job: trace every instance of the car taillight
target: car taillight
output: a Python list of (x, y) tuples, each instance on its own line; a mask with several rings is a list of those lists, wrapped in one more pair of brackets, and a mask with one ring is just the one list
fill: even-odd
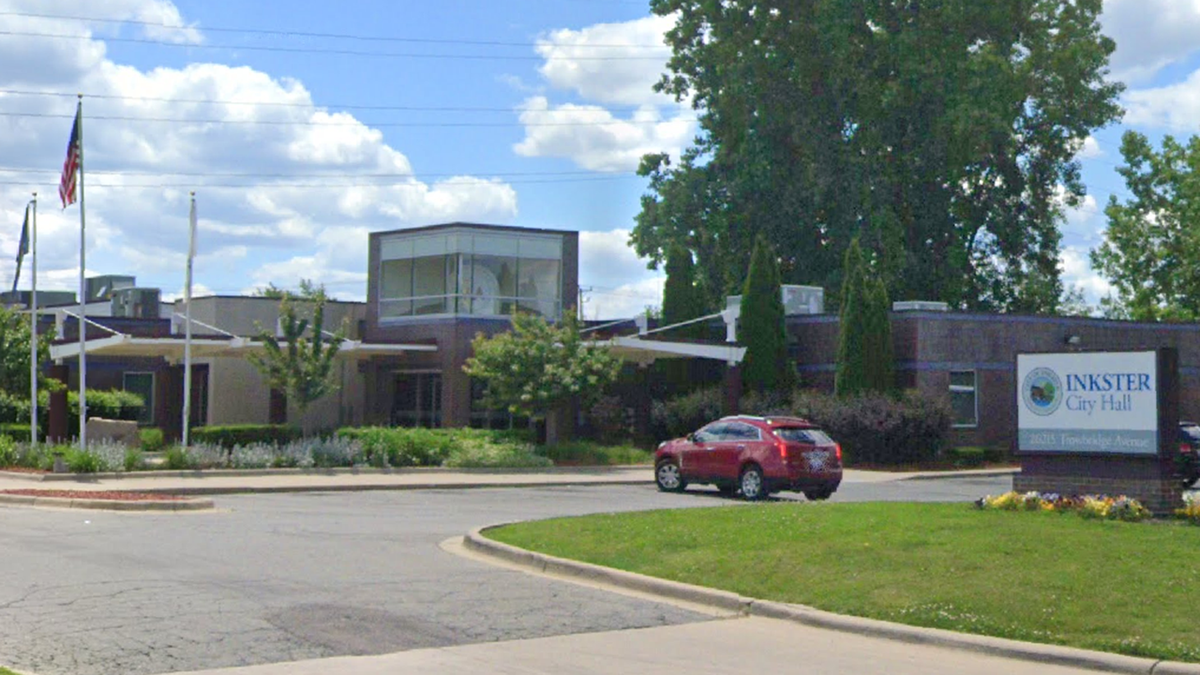
[(1188, 454), (1192, 453), (1192, 448), (1189, 444), (1185, 443), (1181, 443), (1179, 447), (1179, 452), (1182, 454)]
[(842, 460), (842, 449), (839, 442), (834, 444), (836, 455), (837, 460), (840, 464)]
[(779, 451), (781, 460), (788, 460), (788, 449), (785, 441), (781, 440), (776, 440), (776, 446)]

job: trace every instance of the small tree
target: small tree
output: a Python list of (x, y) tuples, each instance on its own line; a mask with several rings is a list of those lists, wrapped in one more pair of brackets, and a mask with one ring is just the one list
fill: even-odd
[(512, 413), (533, 416), (544, 415), (576, 399), (586, 404), (592, 402), (618, 376), (622, 361), (605, 347), (589, 345), (581, 336), (578, 319), (567, 313), (560, 324), (551, 324), (539, 316), (518, 313), (512, 317), (513, 330), (491, 336), (477, 334), (472, 343), (473, 354), (464, 365), (464, 372), (485, 382), (484, 403), (490, 407), (506, 409)]
[[(30, 393), (30, 345), (31, 333), (29, 323), (29, 318), (0, 305), (0, 391), (6, 392), (16, 397), (23, 397), (27, 400)], [(43, 331), (38, 337), (38, 364), (49, 362), (49, 347), (53, 336)], [(47, 380), (41, 375), (39, 370), (39, 389), (47, 384)]]
[(868, 388), (864, 338), (868, 333), (868, 304), (865, 263), (859, 241), (856, 237), (848, 246), (844, 259), (844, 274), (840, 302), (839, 325), (839, 339), (835, 380), (835, 391), (838, 396), (844, 397), (856, 395)]
[[(282, 335), (278, 337), (272, 332), (260, 329), (255, 338), (263, 343), (263, 352), (250, 354), (249, 360), (259, 371), (269, 386), (283, 392), (291, 403), (302, 415), (312, 402), (336, 390), (338, 386), (334, 378), (334, 363), (346, 330), (341, 326), (332, 337), (324, 335), (324, 312), (327, 299), (323, 288), (310, 285), (302, 287), (300, 294), (285, 292), (281, 294), (279, 310), (279, 325)], [(305, 310), (296, 308), (298, 304), (311, 307), (311, 319), (303, 314)]]
[(895, 367), (890, 318), (890, 301), (885, 282), (878, 277), (866, 281), (867, 298), (869, 302), (869, 311), (866, 319), (867, 333), (864, 337), (864, 358), (866, 365), (866, 384), (868, 389), (884, 393), (892, 393), (895, 389)]
[(748, 391), (768, 392), (781, 390), (788, 391), (795, 385), (795, 371), (787, 355), (785, 315), (781, 294), (781, 287), (778, 263), (773, 248), (761, 234), (756, 241), (743, 291), (739, 324), (739, 341), (747, 347), (742, 367), (743, 386)]

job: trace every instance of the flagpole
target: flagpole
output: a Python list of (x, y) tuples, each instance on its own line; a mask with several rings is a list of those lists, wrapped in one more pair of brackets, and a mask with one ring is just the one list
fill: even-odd
[(87, 451), (86, 421), (87, 417), (86, 386), (86, 307), (87, 301), (85, 275), (86, 262), (84, 164), (84, 148), (82, 114), (82, 94), (78, 95), (77, 118), (79, 165), (78, 169), (80, 216), (80, 260), (79, 283), (80, 290), (79, 343), (79, 421), (80, 425), (79, 438), (81, 450)]
[(37, 322), (38, 318), (37, 285), (37, 192), (33, 192), (30, 246), (30, 251), (32, 255), (31, 266), (31, 299), (30, 303), (31, 313), (31, 369), (31, 445), (36, 446), (38, 442), (39, 421), (38, 416), (38, 335)]
[(192, 292), (193, 261), (195, 253), (195, 245), (197, 218), (195, 192), (191, 193), (189, 217), (189, 241), (186, 268), (186, 274), (184, 294), (185, 302), (185, 311), (184, 384), (182, 431), (182, 445), (187, 448), (189, 443), (192, 376), (191, 353), (192, 327), (190, 308)]

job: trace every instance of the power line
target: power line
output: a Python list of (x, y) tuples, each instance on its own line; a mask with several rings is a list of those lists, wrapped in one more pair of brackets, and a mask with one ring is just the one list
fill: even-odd
[[(494, 172), (420, 173), (413, 172), (401, 173), (365, 173), (339, 174), (316, 172), (302, 174), (298, 173), (204, 172), (170, 171), (171, 170), (102, 169), (88, 168), (88, 174), (124, 176), (176, 176), (238, 178), (365, 178), (420, 178), (461, 177), (469, 173), (476, 173), (493, 177), (547, 177), (570, 176), (595, 176), (597, 171)], [(0, 173), (11, 173), (26, 172), (59, 175), (60, 170), (36, 167), (0, 166)], [(605, 174), (611, 176), (635, 176), (634, 172), (614, 172)]]
[[(106, 36), (99, 38), (89, 35), (79, 35), (14, 31), (0, 31), (0, 35), (19, 37), (33, 37), (57, 39), (82, 40), (155, 45), (188, 49), (233, 50), (290, 53), (393, 58), (523, 61), (553, 60), (557, 55), (544, 56), (491, 54), (443, 54), (408, 52), (369, 51), (365, 50), (308, 48), (275, 46), (192, 43), (184, 43), (144, 38)], [(571, 56), (572, 61), (663, 61), (666, 54), (650, 56)]]
[[(384, 183), (340, 182), (279, 183), (271, 182), (249, 183), (216, 183), (191, 181), (187, 182), (115, 183), (101, 183), (89, 182), (87, 186), (97, 188), (120, 189), (172, 188), (187, 189), (207, 188), (228, 189), (296, 188), (321, 189), (365, 187), (386, 188), (414, 188), (425, 189), (429, 186), (424, 183)], [(505, 180), (502, 185), (525, 184), (549, 184), (611, 182), (617, 180), (625, 180), (635, 177), (631, 175), (614, 175), (556, 179)], [(436, 186), (459, 185), (477, 185), (490, 183), (486, 178), (475, 179), (451, 180), (439, 182)], [(0, 186), (28, 186), (35, 184), (28, 181), (0, 181)]]
[[(89, 115), (88, 120), (190, 124), (204, 124), (278, 126), (341, 127), (410, 128), (497, 128), (520, 127), (575, 127), (623, 125), (627, 124), (652, 125), (679, 122), (697, 122), (697, 118), (682, 118), (650, 120), (626, 119), (614, 119), (602, 121), (528, 122), (389, 122), (383, 121), (321, 122), (298, 120), (245, 120), (170, 118), (115, 115)], [(74, 119), (74, 114), (27, 112), (0, 112), (0, 117), (17, 118)], [(556, 113), (560, 111), (522, 111), (514, 110), (510, 112)], [(608, 113), (603, 110), (579, 112)]]
[[(212, 26), (195, 26), (177, 25), (141, 20), (42, 14), (26, 12), (0, 12), (0, 16), (78, 21), (92, 23), (125, 24), (184, 31), (195, 30), (203, 32), (270, 36), (308, 39), (312, 38), (391, 43), (468, 45), (473, 46), (495, 46), (528, 48), (542, 46), (544, 42), (525, 42), (439, 38), (423, 38), (388, 36), (375, 36), (346, 33), (329, 33), (271, 29)], [(570, 45), (575, 48), (666, 50), (666, 44), (588, 44), (584, 45)]]
[[(509, 113), (522, 111), (511, 107), (431, 106), (371, 105), (351, 104), (324, 104), (271, 101), (245, 101), (214, 99), (199, 99), (117, 95), (109, 94), (94, 94), (83, 93), (85, 99), (196, 104), (240, 105), (270, 107), (390, 111), (433, 112), (502, 112)], [(61, 97), (74, 99), (79, 95), (75, 92), (60, 92), (0, 89), (0, 95)], [(608, 111), (625, 110), (638, 110), (642, 106), (607, 106)]]

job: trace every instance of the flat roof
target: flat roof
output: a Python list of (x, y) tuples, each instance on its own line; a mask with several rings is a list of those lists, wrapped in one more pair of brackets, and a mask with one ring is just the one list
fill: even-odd
[(378, 231), (369, 233), (370, 238), (374, 239), (382, 236), (411, 233), (416, 234), (434, 232), (456, 228), (464, 228), (488, 231), (498, 231), (536, 233), (563, 234), (578, 234), (578, 230), (562, 229), (536, 228), (529, 227), (462, 222), (445, 223), (382, 231)]

